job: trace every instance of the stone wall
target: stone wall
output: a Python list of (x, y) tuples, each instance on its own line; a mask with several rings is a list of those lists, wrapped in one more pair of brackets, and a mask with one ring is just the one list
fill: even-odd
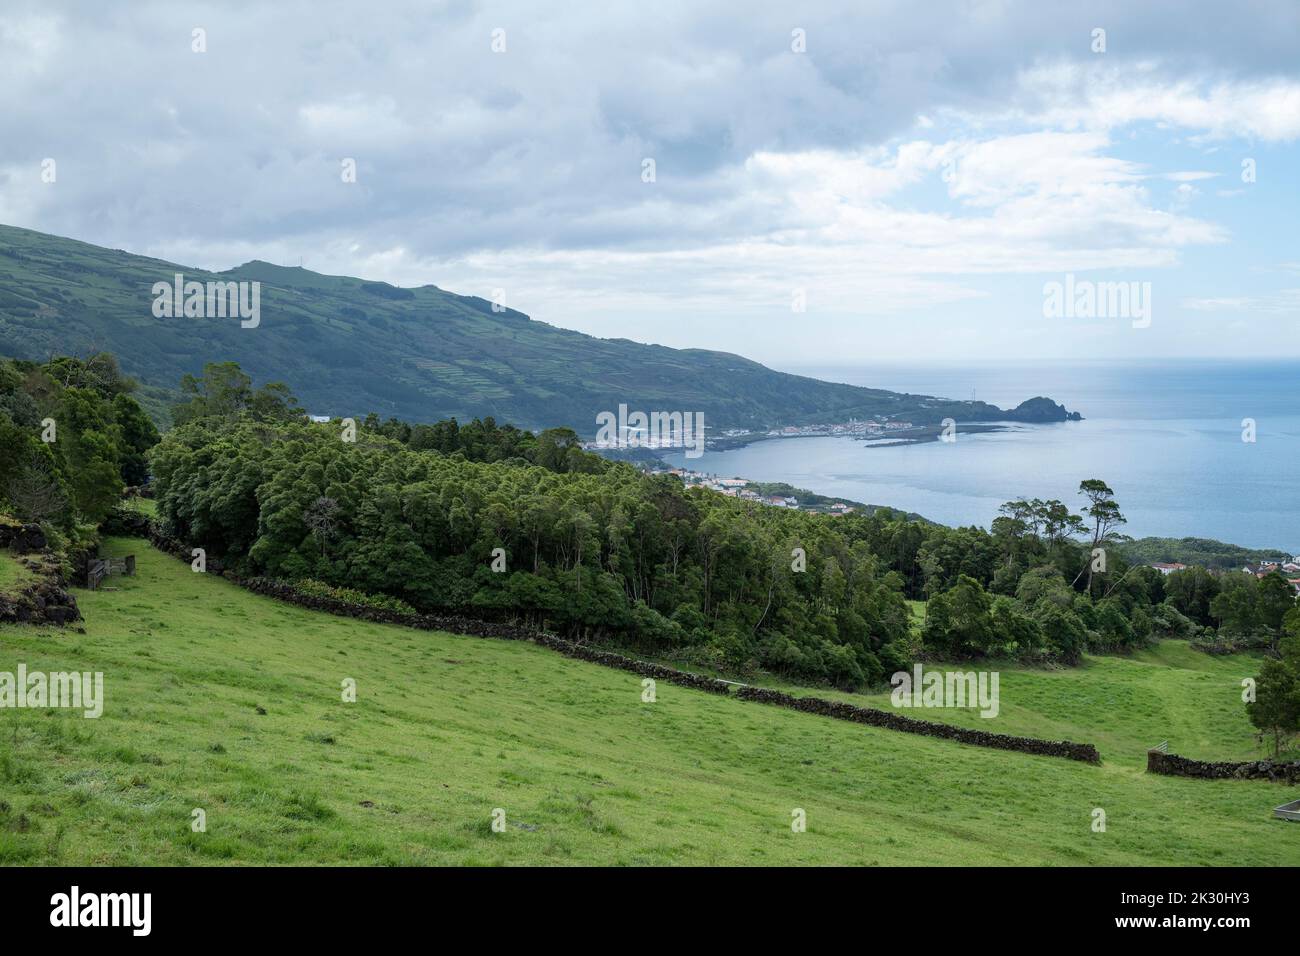
[(67, 589), (59, 568), (58, 557), (48, 552), (35, 555), (26, 555), (15, 558), (18, 562), (38, 577), (35, 581), (22, 586), (12, 593), (0, 593), (0, 622), (9, 623), (49, 624), (61, 627), (83, 619), (76, 601)]
[(1148, 772), (1164, 775), (1188, 777), (1203, 779), (1261, 779), (1292, 784), (1300, 783), (1300, 762), (1291, 763), (1270, 761), (1228, 762), (1201, 761), (1151, 749), (1148, 753)]
[(529, 640), (569, 657), (693, 688), (725, 694), (730, 686), (725, 682), (656, 664), (641, 661), (567, 640), (550, 633), (523, 625), (489, 621), (457, 615), (404, 614), (396, 611), (353, 604), (335, 598), (303, 593), (289, 583), (263, 578), (252, 578), (240, 583), (250, 591), (310, 609), (370, 621), (406, 626), (424, 630), (437, 630), (480, 637), (492, 637), (513, 640)]
[(804, 712), (906, 732), (954, 740), (964, 743), (1031, 754), (1053, 756), (1093, 763), (1100, 763), (1100, 756), (1094, 745), (1013, 736), (957, 727), (947, 724), (919, 719), (880, 709), (863, 707), (841, 702), (812, 697), (796, 697), (776, 691), (752, 686), (743, 686), (736, 693), (742, 699), (777, 705)]
[(47, 548), (47, 541), (43, 532), (38, 524), (31, 523), (18, 525), (5, 523), (0, 523), (0, 548), (7, 548), (18, 554), (25, 554), (42, 551)]

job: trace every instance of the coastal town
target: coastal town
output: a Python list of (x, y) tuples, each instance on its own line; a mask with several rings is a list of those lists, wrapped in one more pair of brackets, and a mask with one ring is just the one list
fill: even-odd
[(1257, 578), (1262, 578), (1270, 574), (1281, 573), (1296, 592), (1300, 596), (1300, 554), (1292, 557), (1290, 561), (1281, 562), (1273, 560), (1262, 561), (1257, 565), (1246, 565), (1241, 570), (1245, 573), (1252, 574)]
[(886, 421), (874, 419), (863, 420), (851, 419), (842, 423), (795, 425), (755, 432), (742, 429), (730, 429), (722, 433), (723, 438), (743, 438), (846, 437), (863, 439), (888, 437), (893, 433), (913, 429), (911, 421)]
[[(779, 438), (840, 437), (883, 443), (893, 441), (915, 441), (917, 436), (909, 434), (919, 429), (909, 421), (870, 419), (851, 419), (845, 422), (795, 425), (765, 429), (730, 428), (715, 432), (710, 429), (704, 442), (708, 449), (721, 450), (762, 440)], [(645, 449), (651, 451), (669, 451), (686, 448), (691, 444), (690, 431), (682, 433), (681, 422), (674, 419), (661, 423), (655, 418), (645, 415), (645, 425), (616, 427), (609, 436), (581, 442), (585, 450), (600, 452), (623, 449)]]
[(830, 499), (819, 496), (812, 496), (813, 500), (802, 501), (792, 495), (762, 493), (763, 484), (741, 477), (727, 477), (681, 468), (658, 466), (644, 469), (648, 475), (669, 475), (679, 478), (688, 488), (697, 487), (705, 488), (724, 495), (773, 507), (807, 511), (838, 516), (850, 514), (857, 510), (856, 506), (841, 500)]

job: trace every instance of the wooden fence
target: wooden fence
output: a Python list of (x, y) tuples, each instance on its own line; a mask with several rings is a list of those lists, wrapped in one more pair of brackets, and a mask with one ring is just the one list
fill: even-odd
[(134, 555), (129, 555), (124, 558), (93, 559), (89, 562), (87, 576), (87, 587), (91, 590), (97, 590), (105, 579), (112, 574), (134, 576), (136, 571), (136, 559)]

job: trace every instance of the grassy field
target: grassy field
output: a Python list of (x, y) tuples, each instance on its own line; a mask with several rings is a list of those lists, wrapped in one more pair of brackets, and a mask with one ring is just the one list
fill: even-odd
[(924, 670), (995, 671), (999, 673), (999, 707), (996, 717), (981, 717), (978, 708), (894, 708), (888, 691), (861, 695), (766, 681), (762, 683), (795, 694), (845, 700), (859, 705), (891, 709), (909, 715), (993, 732), (1095, 743), (1105, 761), (1145, 767), (1146, 750), (1167, 739), (1174, 753), (1206, 760), (1253, 760), (1272, 756), (1245, 715), (1241, 679), (1259, 674), (1261, 658), (1258, 653), (1212, 656), (1192, 650), (1185, 641), (1165, 641), (1130, 656), (1089, 656), (1076, 668), (1027, 668), (1013, 662), (925, 663)]
[[(1295, 796), (1294, 788), (1259, 782), (1202, 782), (1145, 775), (1118, 735), (1108, 742), (1093, 732), (1106, 715), (1073, 725), (1089, 705), (1070, 698), (1069, 672), (1053, 674), (1062, 708), (1052, 712), (1047, 687), (1040, 703), (1070, 738), (1096, 740), (1117, 754), (1101, 766), (981, 749), (730, 700), (661, 683), (655, 703), (642, 703), (639, 677), (564, 658), (533, 645), (407, 630), (322, 615), (257, 597), (132, 540), (111, 545), (139, 556), (139, 577), (112, 579), (117, 591), (77, 592), (87, 619), (85, 634), (0, 626), (0, 669), (103, 671), (107, 704), (97, 721), (66, 710), (0, 710), (0, 862), (49, 864), (304, 863), (343, 864), (1300, 864), (1300, 828), (1271, 819), (1271, 808)], [(1177, 671), (1178, 661), (1153, 659), (1121, 665)], [(1009, 677), (1002, 691), (1008, 720), (1030, 720), (1008, 701)], [(790, 830), (793, 809), (806, 810), (807, 832)], [(1093, 808), (1107, 812), (1107, 831), (1092, 832)], [(356, 703), (340, 699), (345, 678), (357, 681)], [(206, 833), (191, 831), (193, 809), (206, 811)], [(505, 810), (506, 832), (491, 831), (493, 809)], [(1082, 687), (1106, 672), (1090, 668), (1074, 676)], [(1170, 694), (1187, 685), (1157, 681)], [(1128, 735), (1147, 744), (1145, 726)], [(1190, 697), (1177, 712), (1196, 710)]]
[(123, 499), (119, 505), (122, 510), (131, 511), (145, 515), (151, 518), (156, 516), (157, 512), (157, 503), (152, 499), (136, 497)]

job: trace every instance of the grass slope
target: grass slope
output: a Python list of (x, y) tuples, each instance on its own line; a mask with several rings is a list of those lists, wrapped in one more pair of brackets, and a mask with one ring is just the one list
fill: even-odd
[(1256, 653), (1217, 657), (1191, 650), (1186, 641), (1166, 641), (1130, 656), (1088, 656), (1078, 668), (1030, 668), (1007, 662), (924, 663), (925, 671), (998, 671), (1000, 686), (999, 712), (995, 718), (981, 717), (977, 708), (894, 708), (889, 691), (866, 694), (846, 693), (764, 681), (767, 685), (795, 694), (845, 700), (859, 705), (891, 709), (907, 715), (998, 733), (1095, 743), (1106, 762), (1118, 762), (1135, 767), (1145, 766), (1145, 750), (1167, 739), (1173, 752), (1202, 760), (1261, 760), (1272, 756), (1247, 719), (1241, 696), (1241, 679), (1259, 674), (1261, 657)]
[[(639, 677), (556, 656), (533, 645), (413, 631), (325, 616), (255, 596), (132, 541), (111, 544), (139, 555), (139, 577), (113, 580), (119, 591), (80, 592), (87, 634), (0, 626), (0, 670), (103, 670), (107, 701), (103, 718), (91, 721), (64, 711), (0, 710), (0, 860), (11, 863), (82, 864), (258, 863), (393, 864), (778, 864), (1300, 864), (1300, 829), (1270, 818), (1270, 809), (1295, 794), (1279, 784), (1150, 778), (1126, 759), (1095, 766), (970, 747), (751, 704), (660, 684), (657, 703), (642, 704)], [(793, 834), (789, 825), (794, 807), (807, 810), (808, 832)], [(192, 833), (189, 814), (196, 807), (207, 811), (207, 833)], [(506, 810), (507, 832), (492, 833), (488, 821), (497, 806)], [(1108, 832), (1090, 832), (1093, 807), (1107, 810)], [(340, 681), (357, 680), (358, 702), (341, 702)]]
[(15, 592), (35, 578), (32, 572), (22, 565), (9, 554), (4, 551), (0, 550), (0, 593)]
[[(286, 381), (312, 414), (356, 415), (372, 411), (418, 422), (491, 415), (522, 427), (569, 426), (592, 438), (596, 414), (629, 403), (632, 410), (702, 411), (710, 428), (757, 427), (888, 414), (934, 424), (949, 416), (964, 422), (1013, 417), (984, 402), (949, 401), (833, 383), (778, 372), (734, 354), (695, 349), (680, 350), (621, 339), (601, 339), (534, 321), (514, 309), (496, 313), (482, 297), (455, 295), (430, 285), (409, 289), (254, 261), (220, 274), (0, 224), (0, 354), (42, 360), (56, 354), (116, 353), (126, 371), (146, 384), (141, 398), (159, 416), (184, 373), (199, 373), (205, 362), (235, 360), (258, 382)], [(237, 319), (154, 318), (152, 288), (156, 281), (172, 282), (176, 272), (195, 282), (243, 280), (261, 282), (261, 325), (244, 330)], [(1036, 421), (1052, 411), (1040, 405), (1019, 412), (1019, 420)]]

